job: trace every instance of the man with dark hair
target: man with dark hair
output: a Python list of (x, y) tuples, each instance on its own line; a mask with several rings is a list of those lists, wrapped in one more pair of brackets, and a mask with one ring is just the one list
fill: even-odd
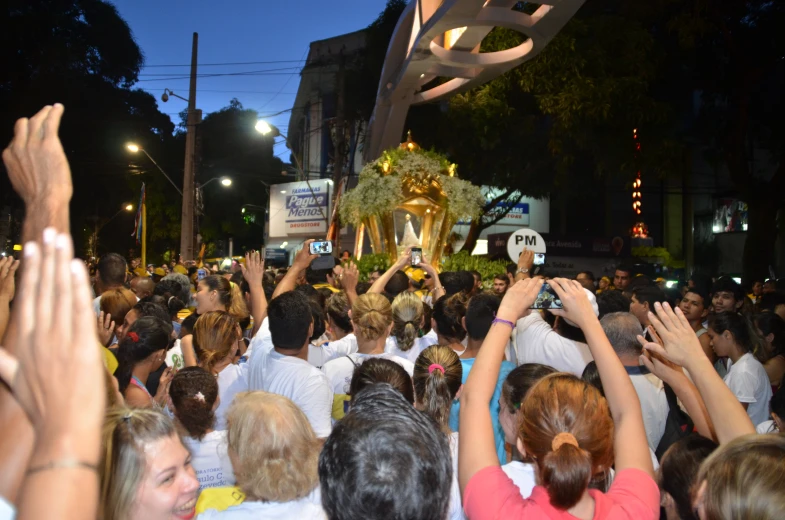
[(725, 276), (718, 279), (711, 288), (712, 298), (711, 302), (713, 313), (717, 314), (723, 312), (739, 312), (744, 302), (744, 292), (741, 286), (729, 277)]
[(141, 277), (137, 276), (132, 279), (130, 283), (130, 289), (136, 296), (140, 300), (152, 295), (155, 288), (155, 285), (149, 276)]
[(622, 265), (617, 266), (614, 277), (613, 284), (617, 290), (624, 291), (628, 286), (632, 280), (632, 268), (626, 265), (622, 264)]
[(460, 292), (464, 289), (464, 278), (459, 272), (449, 271), (439, 273), (439, 279), (444, 289), (447, 296), (451, 296)]
[(708, 318), (709, 312), (709, 301), (708, 293), (702, 291), (696, 286), (687, 290), (680, 303), (679, 307), (698, 337), (705, 354), (713, 364), (716, 360), (716, 355), (711, 346), (711, 341), (707, 330), (702, 323)]
[(633, 290), (630, 306), (628, 310), (631, 313), (638, 319), (641, 325), (645, 329), (649, 328), (650, 322), (648, 316), (648, 312), (654, 312), (654, 303), (664, 303), (666, 300), (666, 295), (657, 285), (637, 287)]
[(376, 269), (369, 274), (368, 278), (368, 282), (372, 283), (379, 279), (384, 273), (385, 272), (381, 269)]
[(389, 296), (394, 297), (401, 293), (406, 292), (409, 288), (409, 278), (402, 270), (397, 270), (392, 275), (390, 279), (384, 287), (384, 293)]
[[(502, 300), (496, 296), (484, 293), (480, 293), (470, 299), (466, 308), (466, 313), (462, 321), (463, 326), (467, 333), (467, 348), (460, 357), (462, 368), (462, 385), (466, 382), (483, 342), (491, 327)], [(504, 431), (499, 422), (499, 404), (503, 383), (511, 371), (515, 368), (515, 364), (508, 361), (503, 361), (500, 369), (494, 394), (489, 404), (497, 451), (501, 465), (506, 462)], [(460, 404), (457, 400), (452, 402), (450, 417), (450, 426), (454, 431), (458, 431), (460, 412)], [(514, 360), (514, 352), (509, 343), (506, 349), (506, 356)]]
[(576, 276), (576, 280), (585, 288), (596, 294), (595, 275), (590, 271), (580, 271)]
[(453, 479), (452, 457), (447, 435), (441, 432), (435, 422), (411, 406), (399, 392), (386, 383), (380, 383), (365, 388), (353, 399), (351, 408), (344, 418), (338, 423), (321, 451), (318, 470), (321, 489), (322, 505), (330, 520), (362, 520), (378, 517), (426, 520), (442, 520), (447, 517)]
[(509, 278), (505, 275), (500, 274), (494, 276), (493, 285), (492, 289), (495, 295), (499, 297), (499, 298), (503, 298), (506, 292), (509, 287)]
[(314, 330), (311, 306), (307, 297), (299, 291), (288, 291), (278, 295), (270, 301), (267, 308), (268, 316), (252, 342), (249, 364), (249, 390), (261, 390), (282, 395), (290, 399), (303, 410), (318, 437), (323, 438), (328, 436), (331, 430), (331, 414), (333, 402), (333, 394), (326, 376), (318, 369), (308, 363), (308, 345)]
[(621, 291), (604, 291), (597, 296), (597, 302), (600, 319), (607, 314), (617, 312), (628, 312), (630, 308), (631, 302), (630, 298), (626, 297)]
[(127, 264), (125, 258), (118, 254), (114, 253), (108, 253), (100, 258), (97, 267), (95, 286), (95, 291), (97, 295), (93, 302), (93, 307), (97, 317), (100, 313), (100, 308), (101, 294), (107, 291), (122, 288), (126, 280)]
[(642, 346), (637, 338), (644, 333), (638, 318), (627, 312), (618, 312), (605, 315), (600, 322), (607, 338), (629, 375), (640, 401), (644, 425), (649, 446), (652, 451), (656, 450), (664, 434), (669, 408), (663, 382), (641, 365), (639, 359), (642, 353)]
[(324, 287), (329, 288), (332, 292), (337, 292), (335, 274), (332, 268), (328, 269), (313, 269), (309, 265), (305, 272), (305, 278), (308, 284), (312, 285), (317, 289)]
[(515, 277), (518, 269), (517, 263), (510, 263), (506, 265), (506, 273), (508, 280), (508, 287), (514, 285), (515, 281)]

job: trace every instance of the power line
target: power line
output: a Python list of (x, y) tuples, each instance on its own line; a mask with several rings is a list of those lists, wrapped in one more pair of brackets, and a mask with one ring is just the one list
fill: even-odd
[[(295, 63), (299, 63), (305, 60), (302, 59), (298, 60), (285, 60), (267, 61), (245, 62), (229, 62), (198, 64), (198, 67), (215, 66), (224, 66), (245, 65), (268, 64)], [(157, 64), (153, 65), (144, 65), (144, 68), (153, 68), (176, 67), (190, 67), (192, 64), (173, 64), (169, 65), (163, 64)]]
[[(262, 111), (267, 106), (276, 98), (277, 98), (292, 78), (292, 76), (289, 76), (284, 84), (280, 88), (278, 93), (277, 93), (271, 98), (261, 107), (260, 106), (259, 111)], [(306, 55), (308, 51), (308, 49), (306, 49), (306, 50), (301, 57), (301, 62), (303, 59)]]
[[(292, 70), (302, 70), (302, 67), (297, 66), (295, 67), (287, 67), (249, 71), (241, 71), (222, 73), (213, 73), (197, 74), (197, 77), (226, 76), (241, 75), (253, 75), (263, 73)], [(151, 76), (170, 76), (177, 73), (141, 73), (138, 75), (146, 77)]]
[[(262, 91), (240, 90), (202, 89), (201, 88), (197, 90), (200, 92), (209, 92), (232, 93), (242, 93), (265, 94), (271, 95), (274, 94), (279, 94), (271, 91)], [(148, 88), (144, 90), (151, 91), (163, 91), (169, 89), (161, 88)], [(295, 95), (297, 92), (285, 92), (284, 95)]]

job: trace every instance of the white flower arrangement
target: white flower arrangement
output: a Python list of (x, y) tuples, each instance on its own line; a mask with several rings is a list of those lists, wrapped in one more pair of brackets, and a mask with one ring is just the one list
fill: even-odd
[(343, 195), (340, 201), (339, 214), (342, 222), (358, 225), (367, 218), (390, 213), (405, 201), (404, 187), (424, 190), (434, 183), (443, 191), (447, 200), (446, 211), (455, 220), (479, 217), (484, 200), (479, 187), (455, 177), (456, 165), (452, 164), (442, 155), (432, 152), (420, 150), (409, 151), (395, 148), (385, 151), (377, 161), (366, 164), (360, 173), (358, 186)]

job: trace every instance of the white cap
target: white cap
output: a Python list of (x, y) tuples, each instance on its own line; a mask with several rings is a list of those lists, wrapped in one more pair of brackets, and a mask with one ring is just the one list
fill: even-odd
[[(585, 291), (592, 306), (595, 316), (599, 316), (599, 311), (597, 302), (596, 297), (592, 292), (584, 288), (584, 292)], [(577, 327), (577, 325), (568, 319), (564, 318), (567, 323), (573, 327)]]

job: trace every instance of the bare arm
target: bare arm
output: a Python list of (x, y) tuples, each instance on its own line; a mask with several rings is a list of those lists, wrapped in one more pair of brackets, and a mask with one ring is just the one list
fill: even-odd
[(254, 324), (251, 337), (255, 336), (267, 314), (267, 303), (262, 285), (264, 270), (264, 261), (258, 252), (246, 253), (246, 260), (245, 264), (241, 266), (244, 277), (248, 283), (251, 297), (251, 313), (253, 318)]
[(350, 262), (342, 272), (340, 278), (341, 285), (347, 297), (350, 307), (354, 304), (358, 297), (356, 289), (359, 279), (359, 274), (357, 266), (354, 263)]
[(649, 319), (664, 343), (664, 347), (654, 343), (644, 343), (644, 348), (659, 355), (688, 370), (702, 398), (720, 444), (726, 443), (742, 435), (756, 432), (744, 408), (732, 392), (719, 376), (708, 358), (704, 355), (699, 341), (680, 309), (673, 310), (667, 303), (663, 305), (655, 303), (656, 316), (649, 312)]
[(431, 276), (434, 281), (434, 288), (431, 293), (432, 301), (434, 302), (446, 294), (446, 291), (442, 285), (439, 277), (438, 272), (434, 266), (429, 263), (423, 253), (423, 261), (419, 264), (418, 264), (421, 269)]
[[(491, 328), (484, 341), (460, 395), (461, 409), (459, 430), (462, 437), (473, 441), (459, 443), (459, 482), (463, 493), (471, 478), (482, 469), (499, 464), (495, 444), (489, 404), (495, 390), (504, 353), (510, 333), (510, 325), (498, 321)], [(525, 313), (534, 301), (542, 284), (540, 280), (526, 280), (516, 284), (508, 290), (497, 313), (497, 317), (513, 324)]]
[(19, 261), (9, 257), (2, 257), (0, 260), (0, 340), (2, 340), (10, 318), (10, 303), (13, 299), (15, 294), (15, 274), (19, 266)]
[(292, 265), (282, 280), (278, 283), (272, 296), (273, 299), (284, 293), (295, 289), (297, 280), (302, 272), (306, 270), (311, 263), (319, 255), (311, 255), (309, 249), (310, 244), (315, 240), (308, 240), (304, 242), (302, 249), (298, 252)]
[(640, 402), (627, 372), (607, 339), (586, 295), (586, 291), (577, 281), (560, 278), (555, 278), (548, 283), (559, 296), (564, 306), (564, 310), (551, 310), (554, 314), (565, 317), (578, 324), (585, 336), (590, 350), (597, 366), (614, 423), (614, 443), (615, 467), (617, 471), (627, 468), (636, 468), (644, 471), (653, 476), (654, 472), (647, 444)]
[(183, 360), (186, 367), (194, 366), (198, 366), (198, 361), (193, 344), (193, 335), (189, 334), (180, 339), (180, 344), (183, 355)]
[(407, 266), (411, 261), (411, 247), (408, 247), (395, 262), (379, 279), (375, 281), (369, 289), (367, 293), (383, 293), (385, 287), (395, 273), (399, 270), (401, 270)]
[[(534, 252), (527, 249), (529, 248), (524, 248), (518, 260), (517, 264), (518, 270), (515, 276), (515, 281), (523, 280), (531, 277), (531, 271), (533, 267), (534, 257)], [(524, 269), (527, 272), (519, 272)]]

